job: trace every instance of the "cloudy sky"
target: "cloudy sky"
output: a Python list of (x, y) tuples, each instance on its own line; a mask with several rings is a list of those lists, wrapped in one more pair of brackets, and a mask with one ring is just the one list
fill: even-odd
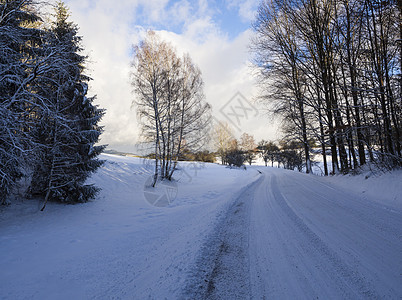
[(90, 93), (98, 95), (95, 103), (108, 110), (102, 124), (105, 129), (101, 142), (108, 144), (110, 149), (135, 152), (135, 145), (139, 140), (139, 129), (137, 123), (135, 109), (131, 108), (133, 97), (129, 81), (130, 63), (132, 59), (132, 46), (142, 39), (147, 29), (153, 29), (165, 40), (170, 42), (176, 49), (178, 53), (189, 53), (193, 60), (201, 69), (205, 84), (204, 91), (206, 99), (212, 106), (215, 120), (226, 121), (231, 124), (237, 137), (246, 132), (253, 135), (257, 141), (263, 139), (275, 139), (276, 131), (262, 109), (253, 102), (257, 90), (250, 65), (251, 56), (248, 50), (248, 46), (253, 33), (250, 27), (260, 0), (181, 0), (177, 1), (157, 0), (64, 0), (70, 9), (72, 21), (79, 25), (86, 53), (90, 56), (89, 73), (93, 78)]

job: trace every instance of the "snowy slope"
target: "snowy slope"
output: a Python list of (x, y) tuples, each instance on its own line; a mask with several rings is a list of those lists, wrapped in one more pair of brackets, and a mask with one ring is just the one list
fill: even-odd
[(354, 193), (357, 193), (359, 197), (376, 202), (381, 205), (385, 205), (400, 211), (402, 210), (402, 170), (395, 170), (397, 171), (383, 173), (379, 171), (373, 172), (368, 171), (358, 176), (347, 175), (330, 177), (325, 179), (326, 182), (333, 184), (338, 188)]
[(169, 207), (156, 207), (149, 204), (144, 197), (143, 186), (150, 174), (150, 166), (141, 159), (108, 155), (102, 155), (108, 162), (91, 179), (103, 189), (99, 198), (94, 202), (70, 206), (50, 204), (43, 213), (39, 212), (37, 202), (31, 201), (17, 204), (2, 210), (0, 216), (0, 299), (84, 299), (88, 298), (109, 299), (113, 297), (127, 299), (161, 299), (168, 295), (171, 299), (181, 292), (181, 288), (202, 244), (204, 238), (213, 228), (218, 217), (225, 209), (233, 195), (245, 185), (254, 180), (255, 171), (230, 170), (214, 164), (202, 165), (183, 164), (184, 172), (178, 173), (178, 195)]
[(230, 169), (214, 164), (181, 163), (175, 184), (167, 189), (173, 198), (155, 203), (144, 188), (153, 168), (148, 162), (137, 158), (102, 155), (108, 162), (90, 179), (103, 189), (97, 201), (71, 206), (50, 204), (43, 213), (38, 211), (38, 204), (34, 201), (18, 202), (7, 208), (0, 208), (0, 299), (201, 299), (326, 298), (390, 298), (397, 299), (402, 297), (402, 200), (401, 189), (402, 173), (394, 172), (377, 178), (385, 192), (381, 194), (371, 187), (376, 183), (376, 178), (322, 178), (274, 168), (256, 166), (244, 170)]

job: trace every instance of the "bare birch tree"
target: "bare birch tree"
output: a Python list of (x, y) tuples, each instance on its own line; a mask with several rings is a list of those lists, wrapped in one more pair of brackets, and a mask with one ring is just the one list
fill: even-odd
[(231, 149), (232, 145), (232, 141), (234, 140), (233, 130), (227, 122), (219, 122), (214, 125), (211, 135), (212, 138), (213, 146), (216, 150), (221, 160), (222, 165), (227, 163), (225, 159), (227, 152)]
[(193, 63), (189, 55), (184, 55), (182, 58), (178, 57), (173, 47), (159, 38), (154, 31), (149, 31), (146, 37), (139, 45), (135, 46), (135, 54), (133, 63), (132, 84), (135, 97), (134, 103), (141, 123), (144, 140), (154, 144), (155, 168), (153, 186), (157, 183), (158, 178), (171, 180), (178, 160), (185, 148), (196, 150), (207, 142), (210, 118), (210, 105), (204, 101), (203, 82), (199, 68)]

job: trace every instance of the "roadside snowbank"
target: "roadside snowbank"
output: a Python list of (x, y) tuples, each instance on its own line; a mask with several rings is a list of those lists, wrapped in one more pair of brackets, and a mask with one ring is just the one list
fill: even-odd
[(362, 174), (353, 176), (354, 175), (343, 175), (333, 176), (326, 178), (326, 181), (330, 182), (336, 186), (345, 190), (361, 195), (361, 198), (374, 200), (379, 203), (393, 208), (402, 209), (402, 170), (397, 170), (390, 172), (379, 172), (375, 173), (371, 171), (368, 171)]

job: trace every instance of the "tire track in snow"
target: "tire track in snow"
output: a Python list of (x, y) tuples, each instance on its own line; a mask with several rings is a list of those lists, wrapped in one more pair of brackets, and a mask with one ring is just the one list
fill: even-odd
[[(372, 289), (372, 285), (362, 276), (343, 262), (341, 258), (317, 235), (309, 228), (306, 224), (294, 211), (288, 204), (286, 197), (280, 192), (277, 182), (276, 176), (272, 175), (270, 187), (272, 188), (272, 192), (276, 201), (289, 218), (293, 221), (297, 228), (308, 240), (311, 246), (311, 250), (315, 250), (321, 256), (328, 261), (331, 266), (332, 267), (325, 270), (331, 273), (334, 273), (335, 277), (331, 277), (336, 284), (340, 289), (344, 285), (349, 286), (350, 291), (355, 291), (358, 295), (349, 294), (346, 290), (342, 290), (348, 294), (348, 298), (360, 295), (359, 296), (366, 299), (380, 299), (381, 297)], [(321, 266), (325, 268), (329, 266)]]
[(306, 224), (337, 256), (340, 261), (365, 282), (365, 286), (373, 291), (377, 298), (400, 298), (402, 291), (400, 283), (402, 242), (401, 237), (402, 220), (400, 212), (391, 210), (376, 202), (360, 198), (361, 194), (347, 193), (341, 189), (336, 189), (332, 186), (325, 184), (320, 184), (320, 178), (313, 177), (295, 173), (289, 173), (284, 176), (278, 176), (279, 187), (289, 206)]
[(219, 219), (219, 221), (212, 233), (205, 243), (202, 250), (193, 272), (190, 276), (184, 291), (183, 299), (249, 299), (250, 295), (249, 269), (248, 260), (248, 246), (249, 208), (252, 201), (253, 193), (254, 188), (262, 181), (263, 177), (259, 175), (258, 179), (242, 189), (239, 196), (235, 198), (229, 208)]
[[(386, 285), (380, 286), (373, 284), (373, 277), (358, 261), (354, 262), (345, 256), (349, 246), (341, 235), (337, 234), (337, 230), (329, 228), (325, 219), (320, 216), (320, 212), (326, 215), (334, 208), (335, 218), (330, 225), (353, 226), (360, 223), (352, 222), (351, 213), (345, 220), (346, 224), (340, 224), (336, 217), (342, 217), (342, 210), (348, 211), (347, 198), (339, 203), (322, 199), (326, 193), (336, 198), (345, 193), (323, 186), (317, 191), (307, 182), (295, 175), (286, 174), (279, 170), (265, 170), (257, 180), (242, 190), (238, 197), (234, 199), (228, 209), (222, 213), (218, 223), (202, 249), (193, 271), (189, 276), (182, 299), (331, 299), (335, 298), (350, 299), (379, 299), (387, 296), (398, 295), (398, 291), (386, 290)], [(363, 203), (354, 203), (353, 214), (359, 219), (358, 209)], [(351, 249), (358, 252), (364, 250), (361, 244), (353, 245)], [(318, 209), (313, 213), (311, 205), (321, 203)], [(348, 238), (357, 237), (355, 231), (350, 231)], [(325, 224), (326, 231), (322, 232), (316, 229)], [(369, 230), (376, 228), (376, 224), (367, 224)], [(363, 252), (363, 259), (369, 259), (368, 252)]]
[[(320, 199), (327, 202), (331, 205), (340, 209), (345, 209), (345, 205), (347, 204), (347, 212), (354, 215), (356, 218), (376, 227), (381, 231), (389, 235), (394, 235), (401, 227), (402, 214), (384, 205), (370, 201), (363, 200), (356, 195), (352, 195), (326, 183), (321, 182), (318, 178), (312, 178), (309, 176), (299, 176), (298, 180), (293, 181), (308, 193), (317, 195)], [(333, 191), (331, 197), (330, 197), (320, 189), (314, 189), (310, 186), (316, 186), (321, 185), (324, 189)], [(387, 213), (387, 218), (383, 219), (375, 218), (375, 215), (383, 212)], [(349, 201), (346, 203), (345, 199), (349, 200), (353, 197), (353, 202)], [(337, 201), (333, 201), (333, 197), (337, 199)]]

